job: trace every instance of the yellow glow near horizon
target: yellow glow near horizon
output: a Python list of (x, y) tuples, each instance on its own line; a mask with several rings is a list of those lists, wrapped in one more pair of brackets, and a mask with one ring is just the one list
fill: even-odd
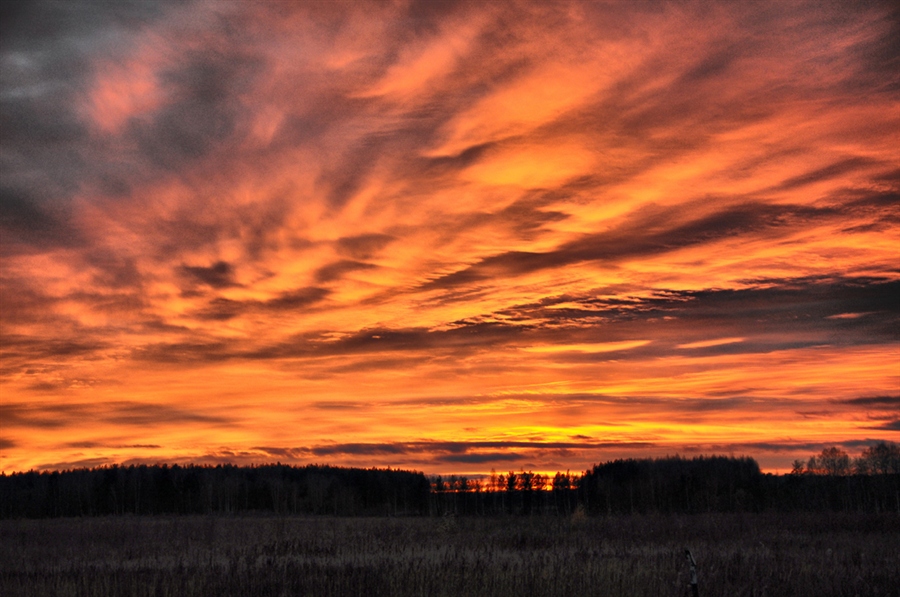
[(793, 0), (768, 6), (572, 2), (438, 6), (421, 12), (404, 1), (385, 4), (194, 3), (131, 16), (140, 26), (125, 26), (103, 6), (83, 28), (64, 18), (57, 36), (12, 35), (3, 50), (3, 96), (15, 118), (4, 131), (3, 196), (0, 231), (0, 472), (142, 462), (328, 463), (481, 475), (490, 470), (581, 471), (605, 459), (695, 453), (747, 453), (771, 471), (832, 443), (855, 453), (875, 441), (900, 439), (900, 340), (897, 335), (900, 231), (897, 74), (880, 57), (893, 40), (893, 17), (882, 5), (824, 6)]

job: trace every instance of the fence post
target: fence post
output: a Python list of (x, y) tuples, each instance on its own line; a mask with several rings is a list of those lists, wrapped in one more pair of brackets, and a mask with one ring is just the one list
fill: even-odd
[(690, 579), (691, 593), (692, 597), (699, 597), (698, 583), (697, 578), (696, 563), (689, 549), (685, 549), (685, 554), (690, 566)]

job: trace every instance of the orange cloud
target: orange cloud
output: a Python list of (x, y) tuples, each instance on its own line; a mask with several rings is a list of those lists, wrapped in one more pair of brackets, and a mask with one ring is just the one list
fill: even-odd
[(462, 3), (149, 5), (76, 16), (51, 6), (39, 32), (19, 18), (4, 39), (2, 199), (0, 203), (0, 333), (0, 469), (56, 468), (110, 462), (322, 462), (477, 474), (493, 468), (582, 469), (607, 458), (693, 451), (746, 451), (774, 470), (833, 441), (852, 450), (898, 434), (897, 248), (900, 244), (896, 131), (900, 123), (893, 18), (885, 6), (823, 7), (799, 1), (765, 7), (522, 2), (511, 8)]

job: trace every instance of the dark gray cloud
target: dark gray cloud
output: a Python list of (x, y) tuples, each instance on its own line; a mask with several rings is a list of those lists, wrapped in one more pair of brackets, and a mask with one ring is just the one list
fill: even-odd
[(484, 143), (469, 147), (455, 155), (447, 156), (442, 156), (424, 159), (421, 168), (427, 173), (433, 175), (437, 175), (454, 173), (462, 170), (477, 163), (493, 148), (497, 147), (497, 143)]
[(98, 55), (116, 53), (121, 47), (124, 37), (152, 24), (167, 14), (170, 8), (186, 4), (177, 0), (152, 3), (128, 0), (117, 2), (35, 0), (29, 1), (10, 0), (3, 3), (0, 40), (0, 128), (3, 132), (3, 151), (0, 155), (0, 173), (5, 185), (42, 206), (68, 200), (87, 181), (92, 180), (103, 168), (98, 162), (97, 150), (88, 125), (79, 110), (93, 72), (92, 60)]
[(772, 189), (781, 191), (797, 189), (815, 183), (840, 177), (848, 173), (861, 171), (870, 168), (878, 163), (870, 159), (858, 156), (853, 156), (815, 170), (789, 178)]
[[(653, 345), (638, 350), (671, 349), (672, 344), (686, 344), (715, 334), (719, 337), (746, 337), (746, 341), (694, 349), (695, 353), (746, 352), (762, 349), (770, 342), (799, 342), (803, 343), (856, 344), (896, 342), (900, 334), (900, 308), (895, 299), (900, 289), (900, 282), (873, 278), (804, 278), (756, 280), (753, 286), (741, 289), (715, 289), (696, 291), (658, 292), (655, 296), (625, 300), (602, 298), (563, 296), (537, 305), (516, 307), (505, 312), (569, 327), (603, 325), (605, 340), (642, 338), (652, 330)], [(590, 333), (567, 330), (571, 342), (586, 341)], [(581, 304), (584, 308), (552, 308), (555, 302)], [(805, 336), (780, 334), (803, 331)]]
[(80, 441), (78, 442), (68, 442), (62, 445), (66, 448), (86, 449), (101, 448), (126, 449), (148, 449), (152, 450), (162, 448), (162, 446), (155, 444), (111, 444), (102, 442), (88, 441)]
[[(3, 316), (5, 320), (23, 323), (36, 323), (54, 320), (58, 322), (65, 319), (54, 312), (54, 308), (60, 299), (50, 296), (31, 280), (25, 277), (16, 275), (5, 275), (5, 272), (0, 272), (0, 285), (5, 288), (15, 289), (15, 291), (3, 292), (2, 297)], [(11, 330), (4, 332), (4, 340), (8, 337), (16, 338), (17, 334)], [(0, 350), (7, 348), (0, 342)]]
[(262, 446), (255, 446), (250, 448), (251, 450), (265, 453), (266, 454), (277, 457), (293, 459), (298, 459), (310, 456), (311, 452), (308, 448), (289, 448)]
[[(541, 451), (566, 449), (599, 450), (627, 447), (636, 448), (648, 448), (654, 445), (648, 442), (599, 442), (595, 441), (581, 442), (495, 441), (449, 442), (445, 441), (421, 441), (417, 442), (389, 443), (356, 443), (321, 445), (302, 449), (318, 456), (332, 455), (352, 455), (356, 456), (377, 455), (445, 454), (441, 458), (457, 462), (465, 462), (465, 458), (480, 458), (483, 454), (482, 450)], [(512, 452), (499, 452), (499, 454), (509, 454)]]
[(19, 356), (27, 357), (39, 362), (43, 359), (52, 359), (56, 357), (81, 357), (90, 356), (111, 346), (108, 341), (91, 338), (79, 338), (76, 332), (70, 340), (64, 336), (50, 339), (17, 334), (4, 334), (2, 352), (7, 359)]
[(224, 261), (219, 261), (209, 266), (189, 266), (185, 265), (181, 266), (180, 271), (196, 281), (206, 284), (213, 288), (220, 289), (239, 285), (235, 282), (234, 273), (234, 269), (232, 265)]
[(144, 277), (140, 270), (137, 259), (132, 256), (117, 254), (108, 250), (94, 250), (85, 253), (85, 262), (96, 271), (94, 282), (97, 288), (122, 290), (133, 289), (140, 289), (144, 281)]
[(101, 403), (70, 403), (66, 402), (44, 403), (12, 403), (0, 405), (0, 412), (5, 424), (12, 428), (59, 429), (83, 426), (87, 424), (101, 424), (108, 423), (138, 427), (192, 424), (223, 425), (233, 424), (234, 420), (226, 416), (208, 414), (194, 410), (167, 405), (142, 403), (130, 401), (116, 401)]
[(494, 212), (479, 211), (446, 217), (442, 222), (439, 231), (442, 236), (449, 238), (462, 233), (471, 233), (478, 230), (484, 230), (486, 234), (497, 234), (498, 229), (506, 232), (514, 238), (526, 241), (534, 240), (547, 231), (548, 225), (568, 219), (568, 215), (553, 207), (568, 196), (577, 194), (564, 188), (560, 190), (528, 192), (508, 205)]
[(766, 453), (789, 453), (804, 452), (811, 456), (816, 454), (829, 447), (839, 447), (849, 451), (856, 451), (870, 447), (887, 440), (879, 439), (872, 439), (868, 439), (825, 442), (794, 441), (787, 439), (783, 441), (741, 442), (730, 444), (704, 444), (684, 446), (684, 452), (755, 454)]
[(216, 321), (226, 321), (247, 313), (248, 306), (245, 302), (218, 297), (209, 301), (206, 306), (195, 313), (200, 319)]
[(346, 411), (350, 411), (364, 407), (367, 404), (353, 401), (336, 401), (330, 400), (328, 401), (319, 401), (311, 403), (309, 407), (323, 410)]
[(341, 260), (323, 266), (316, 271), (316, 280), (319, 282), (330, 282), (341, 278), (348, 273), (375, 268), (376, 266), (363, 262), (351, 260)]
[(63, 389), (65, 389), (67, 384), (63, 382), (58, 382), (56, 383), (48, 381), (39, 381), (41, 382), (36, 382), (28, 386), (28, 389), (37, 392), (57, 392)]
[(230, 146), (229, 140), (235, 134), (247, 108), (237, 100), (249, 91), (263, 67), (261, 60), (242, 53), (203, 51), (184, 55), (176, 67), (161, 74), (161, 80), (169, 95), (169, 101), (147, 119), (135, 119), (130, 122), (128, 134), (137, 144), (142, 155), (155, 165), (166, 170), (182, 170), (193, 160), (202, 158), (213, 152), (227, 151)]
[(231, 424), (233, 419), (223, 416), (206, 414), (191, 410), (167, 405), (130, 402), (114, 402), (106, 405), (107, 407), (100, 416), (101, 420), (120, 425), (147, 426), (162, 426), (198, 423), (202, 424), (223, 425)]
[(361, 235), (345, 237), (338, 239), (337, 244), (339, 251), (346, 254), (354, 259), (359, 260), (369, 259), (373, 257), (388, 246), (392, 242), (396, 240), (395, 237), (385, 234), (366, 234)]
[(24, 252), (42, 252), (50, 249), (82, 246), (85, 241), (82, 232), (70, 223), (66, 208), (57, 204), (47, 204), (28, 196), (24, 191), (4, 186), (0, 188), (0, 250), (6, 255)]
[[(245, 341), (226, 341), (162, 343), (142, 348), (135, 355), (153, 360), (193, 362), (239, 359), (294, 359), (404, 352), (426, 359), (433, 353), (468, 354), (510, 345), (569, 344), (627, 341), (653, 337), (647, 345), (593, 353), (576, 351), (556, 353), (553, 358), (574, 363), (637, 359), (671, 355), (674, 350), (690, 350), (692, 355), (749, 354), (822, 345), (846, 346), (896, 342), (900, 336), (900, 308), (894, 299), (900, 292), (900, 282), (874, 278), (761, 279), (751, 288), (658, 292), (653, 296), (616, 298), (568, 295), (544, 299), (538, 304), (515, 306), (497, 313), (503, 321), (461, 320), (448, 329), (406, 328), (366, 328), (335, 340), (321, 334), (302, 334), (280, 343), (248, 348)], [(297, 310), (312, 307), (328, 295), (322, 288), (307, 288), (268, 302), (213, 300), (200, 315), (212, 319), (228, 319), (251, 310)], [(722, 337), (741, 337), (741, 341), (686, 349), (680, 346)], [(365, 364), (348, 363), (334, 372), (365, 370)], [(583, 308), (553, 308), (560, 303), (582, 304)], [(406, 363), (389, 357), (382, 365)]]
[(480, 464), (510, 462), (508, 463), (519, 462), (531, 458), (533, 456), (507, 452), (489, 452), (487, 453), (474, 453), (439, 455), (434, 458), (436, 463), (459, 464)]
[(433, 363), (440, 358), (426, 353), (421, 354), (411, 351), (407, 353), (393, 353), (387, 357), (381, 357), (377, 355), (366, 355), (361, 358), (341, 360), (340, 364), (332, 366), (324, 366), (316, 373), (310, 372), (311, 378), (323, 379), (341, 377), (348, 375), (364, 375), (368, 373), (375, 373), (387, 370), (411, 370), (419, 366)]
[(225, 321), (251, 312), (264, 313), (300, 311), (310, 308), (326, 299), (331, 292), (327, 289), (316, 287), (307, 287), (285, 292), (265, 301), (251, 300), (234, 300), (221, 297), (213, 298), (202, 308), (196, 312), (197, 316), (205, 320)]
[(900, 89), (900, 10), (894, 2), (877, 2), (872, 4), (883, 9), (870, 30), (880, 32), (876, 35), (868, 36), (858, 41), (849, 48), (849, 52), (862, 66), (846, 84), (849, 93), (864, 89), (867, 93), (895, 95)]
[(136, 360), (187, 366), (199, 363), (210, 363), (226, 361), (235, 358), (234, 354), (229, 351), (235, 347), (225, 341), (205, 339), (197, 339), (177, 342), (168, 342), (148, 343), (133, 350), (132, 357)]
[(86, 420), (85, 414), (89, 409), (83, 405), (63, 403), (46, 405), (40, 405), (24, 403), (2, 403), (0, 407), (0, 414), (6, 428), (57, 429), (80, 423)]
[(4, 195), (13, 195), (43, 206), (52, 202), (58, 207), (63, 200), (69, 199), (86, 177), (89, 160), (85, 145), (88, 129), (74, 111), (78, 101), (68, 82), (47, 80), (43, 72), (32, 75), (34, 81), (12, 81), (9, 53), (0, 57), (3, 66), (0, 78), (0, 127), (3, 131), (3, 150), (0, 154), (0, 175), (6, 188)]
[[(60, 471), (95, 468), (113, 464), (120, 464), (116, 460), (106, 457), (94, 457), (90, 458), (81, 458), (71, 459), (53, 462), (43, 462), (33, 467), (35, 471)], [(146, 460), (140, 462), (146, 464)], [(126, 466), (127, 463), (120, 463)]]
[(861, 397), (838, 401), (839, 403), (854, 406), (881, 408), (895, 408), (900, 409), (900, 396), (871, 396), (869, 397)]
[(660, 447), (650, 442), (635, 441), (629, 442), (606, 442), (590, 441), (568, 442), (491, 441), (454, 442), (436, 441), (324, 444), (300, 447), (257, 446), (250, 449), (254, 452), (282, 460), (301, 462), (317, 461), (322, 458), (358, 461), (408, 463), (403, 466), (416, 466), (427, 464), (431, 467), (446, 465), (450, 466), (462, 464), (495, 466), (502, 467), (517, 463), (520, 468), (540, 468), (534, 461), (542, 461), (546, 467), (547, 458), (557, 458), (572, 462), (573, 457), (583, 464), (602, 461), (607, 454), (620, 454), (624, 451), (637, 454), (655, 450)]
[(372, 328), (360, 330), (337, 340), (332, 340), (317, 334), (300, 335), (280, 344), (265, 346), (253, 351), (232, 353), (232, 358), (270, 359), (275, 358), (296, 358), (396, 352), (420, 352), (424, 354), (432, 350), (453, 352), (492, 348), (519, 335), (523, 331), (519, 327), (493, 324), (475, 324), (448, 330), (429, 331), (425, 328)]
[(146, 26), (162, 16), (170, 7), (188, 4), (190, 0), (162, 0), (150, 3), (139, 0), (122, 0), (115, 2), (98, 2), (94, 0), (71, 0), (64, 2), (53, 0), (5, 0), (0, 9), (1, 50), (22, 49), (57, 43), (60, 39), (68, 37), (89, 38), (112, 27), (135, 29)]
[[(790, 325), (788, 320), (794, 320), (797, 327), (828, 329), (836, 333), (856, 331), (861, 335), (855, 340), (860, 341), (863, 335), (871, 339), (880, 337), (882, 342), (897, 341), (899, 331), (897, 325), (900, 320), (900, 305), (893, 299), (900, 290), (900, 282), (887, 279), (865, 278), (808, 279), (761, 280), (759, 286), (746, 289), (690, 291), (674, 294), (680, 298), (690, 298), (688, 302), (679, 304), (673, 300), (672, 306), (680, 316), (697, 321), (714, 317), (723, 318), (730, 312), (736, 317), (757, 321), (765, 327)], [(839, 336), (832, 341), (843, 342)], [(845, 340), (854, 341), (852, 334)]]
[(349, 444), (339, 444), (331, 446), (326, 445), (314, 447), (309, 451), (318, 456), (322, 456), (345, 455), (349, 454), (356, 455), (383, 455), (388, 454), (392, 455), (401, 454), (406, 454), (410, 452), (410, 446), (402, 444), (366, 444), (353, 443)]
[(274, 298), (260, 303), (261, 308), (275, 311), (304, 309), (322, 301), (331, 293), (328, 289), (319, 287), (306, 287), (290, 291), (284, 292)]
[(735, 42), (717, 48), (712, 52), (703, 57), (693, 66), (679, 77), (676, 85), (680, 87), (693, 87), (710, 82), (717, 84), (720, 77), (727, 75), (729, 70), (734, 68), (743, 53), (750, 49)]
[(379, 352), (392, 351), (416, 351), (434, 349), (447, 349), (489, 347), (508, 341), (521, 334), (524, 328), (490, 323), (477, 323), (447, 330), (431, 331), (424, 328), (400, 329), (366, 329), (335, 342), (320, 346), (318, 352), (322, 354), (342, 354), (375, 351)]
[(509, 251), (488, 257), (471, 266), (426, 283), (423, 288), (452, 288), (459, 285), (474, 284), (497, 277), (518, 276), (542, 270), (558, 268), (574, 264), (594, 261), (610, 263), (654, 255), (713, 242), (738, 235), (769, 230), (815, 219), (835, 216), (839, 212), (830, 208), (817, 208), (794, 205), (776, 205), (758, 202), (744, 202), (683, 223), (684, 205), (673, 208), (643, 208), (618, 227), (608, 232), (587, 235), (546, 252)]

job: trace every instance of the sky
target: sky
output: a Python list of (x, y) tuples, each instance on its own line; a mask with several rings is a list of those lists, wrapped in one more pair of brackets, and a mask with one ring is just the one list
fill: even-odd
[(479, 475), (494, 470), (582, 471), (610, 459), (727, 453), (755, 457), (765, 471), (788, 472), (792, 462), (835, 444), (854, 455), (875, 442), (900, 439), (900, 12), (892, 2), (422, 2), (52, 1), (2, 2), (0, 45), (0, 468), (5, 472), (141, 463), (280, 463), (403, 468), (431, 473)]

